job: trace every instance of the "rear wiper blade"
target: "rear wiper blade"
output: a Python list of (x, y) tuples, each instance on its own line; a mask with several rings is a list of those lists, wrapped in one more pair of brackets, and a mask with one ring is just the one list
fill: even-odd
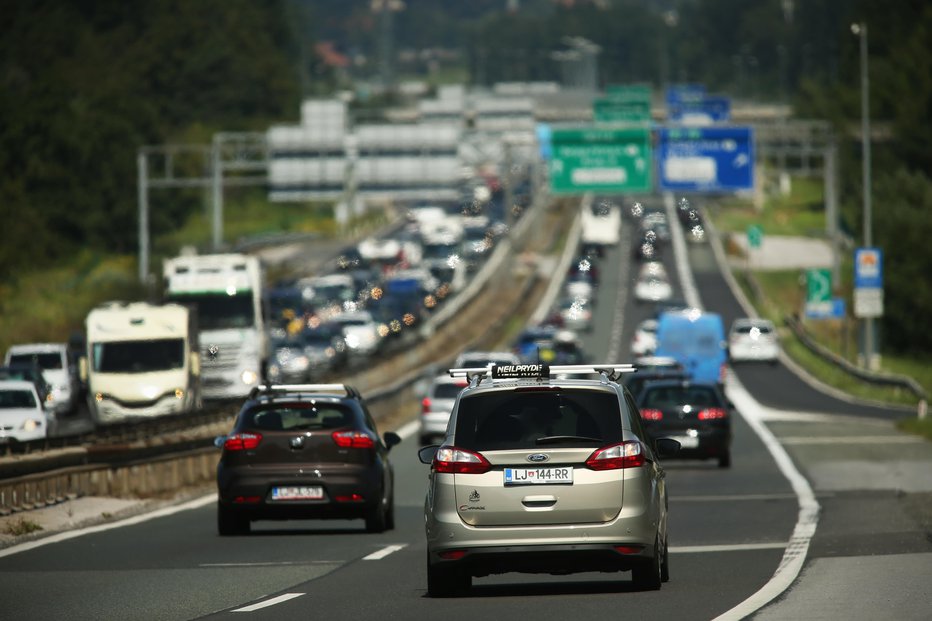
[(559, 436), (549, 436), (536, 439), (536, 445), (542, 445), (577, 442), (585, 442), (602, 443), (603, 439), (594, 437), (567, 435), (563, 435)]

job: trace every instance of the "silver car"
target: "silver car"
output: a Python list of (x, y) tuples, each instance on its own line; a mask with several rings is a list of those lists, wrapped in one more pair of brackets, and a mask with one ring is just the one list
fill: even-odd
[(474, 577), (511, 572), (564, 574), (591, 571), (631, 571), (634, 583), (642, 589), (658, 589), (669, 576), (667, 546), (667, 503), (664, 474), (657, 457), (675, 454), (679, 446), (674, 440), (648, 438), (631, 395), (616, 382), (622, 372), (633, 371), (632, 365), (565, 365), (526, 364), (451, 370), (451, 375), (469, 378), (469, 385), (457, 399), (443, 444), (421, 448), (419, 460), (431, 466), (425, 509), (428, 550), (428, 593), (432, 596), (451, 596), (468, 590)]

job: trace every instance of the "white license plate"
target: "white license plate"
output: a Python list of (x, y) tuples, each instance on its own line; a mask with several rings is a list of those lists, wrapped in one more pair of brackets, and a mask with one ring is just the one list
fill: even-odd
[(319, 486), (289, 486), (287, 487), (276, 487), (272, 489), (272, 500), (318, 500), (323, 498), (323, 488)]
[(548, 468), (506, 468), (504, 471), (504, 481), (505, 485), (561, 484), (573, 484), (573, 467), (550, 467)]
[(687, 449), (698, 448), (699, 444), (699, 438), (696, 436), (677, 436), (670, 438), (679, 442), (682, 448)]

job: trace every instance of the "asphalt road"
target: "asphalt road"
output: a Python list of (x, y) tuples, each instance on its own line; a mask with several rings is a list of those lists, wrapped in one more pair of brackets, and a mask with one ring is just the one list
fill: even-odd
[[(721, 471), (713, 462), (670, 461), (666, 464), (670, 496), (671, 580), (658, 592), (634, 592), (627, 574), (586, 574), (569, 576), (507, 575), (476, 579), (470, 596), (439, 600), (427, 598), (422, 506), (427, 470), (415, 457), (415, 434), (392, 451), (396, 472), (396, 530), (382, 534), (366, 534), (361, 521), (259, 522), (252, 537), (221, 538), (216, 535), (213, 502), (146, 521), (89, 534), (0, 558), (0, 607), (4, 619), (166, 619), (227, 618), (231, 611), (256, 619), (294, 619), (320, 616), (329, 619), (493, 618), (576, 619), (606, 616), (645, 619), (712, 619), (732, 609), (766, 585), (780, 564), (800, 513), (796, 495), (766, 447), (742, 417), (734, 419), (733, 468)], [(838, 401), (817, 392), (780, 366), (739, 368), (736, 375), (762, 404), (753, 413), (774, 429), (813, 485), (822, 507), (820, 527), (812, 541), (809, 562), (798, 585), (758, 615), (763, 619), (859, 617), (858, 610), (877, 611), (851, 603), (891, 579), (854, 567), (922, 567), (932, 547), (922, 526), (922, 502), (929, 496), (923, 476), (932, 460), (927, 444), (903, 442), (888, 423), (892, 413)], [(632, 328), (652, 311), (625, 296), (634, 275), (627, 238), (602, 261), (602, 279), (593, 332), (583, 338), (594, 360), (625, 361)], [(707, 246), (690, 248), (696, 280), (707, 309), (721, 311), (727, 320), (741, 312), (714, 268)], [(900, 589), (888, 588), (885, 593), (913, 592), (912, 602), (901, 609), (875, 593), (869, 598), (901, 613), (881, 618), (913, 618), (915, 611), (928, 610), (929, 591), (911, 591), (910, 577), (894, 570)], [(872, 461), (886, 465), (871, 490), (865, 490), (864, 439), (870, 437)], [(856, 442), (835, 442), (842, 420)], [(840, 581), (848, 586), (847, 600), (834, 602)], [(902, 553), (901, 564), (889, 560)]]

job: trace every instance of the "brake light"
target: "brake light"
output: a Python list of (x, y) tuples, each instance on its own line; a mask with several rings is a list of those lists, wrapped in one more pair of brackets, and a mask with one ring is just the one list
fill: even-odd
[(223, 448), (228, 451), (253, 450), (258, 446), (263, 436), (258, 433), (238, 433), (228, 436), (224, 442)]
[(430, 397), (423, 397), (421, 404), (422, 410), (422, 414), (427, 414), (430, 412), (431, 402)]
[(727, 413), (725, 409), (721, 408), (706, 408), (698, 412), (697, 417), (700, 420), (711, 420), (727, 418)]
[(628, 441), (599, 449), (592, 453), (586, 461), (586, 465), (589, 469), (598, 471), (638, 467), (644, 465), (645, 457), (641, 443), (637, 441)]
[(331, 434), (332, 438), (337, 445), (342, 448), (373, 448), (375, 445), (373, 438), (365, 433), (360, 431), (336, 431)]
[(663, 419), (663, 412), (658, 409), (641, 409), (640, 411), (642, 419), (647, 420), (655, 421)]
[(483, 474), (491, 468), (489, 461), (479, 453), (465, 450), (450, 446), (443, 446), (437, 450), (431, 467), (434, 471), (440, 473), (463, 474)]

